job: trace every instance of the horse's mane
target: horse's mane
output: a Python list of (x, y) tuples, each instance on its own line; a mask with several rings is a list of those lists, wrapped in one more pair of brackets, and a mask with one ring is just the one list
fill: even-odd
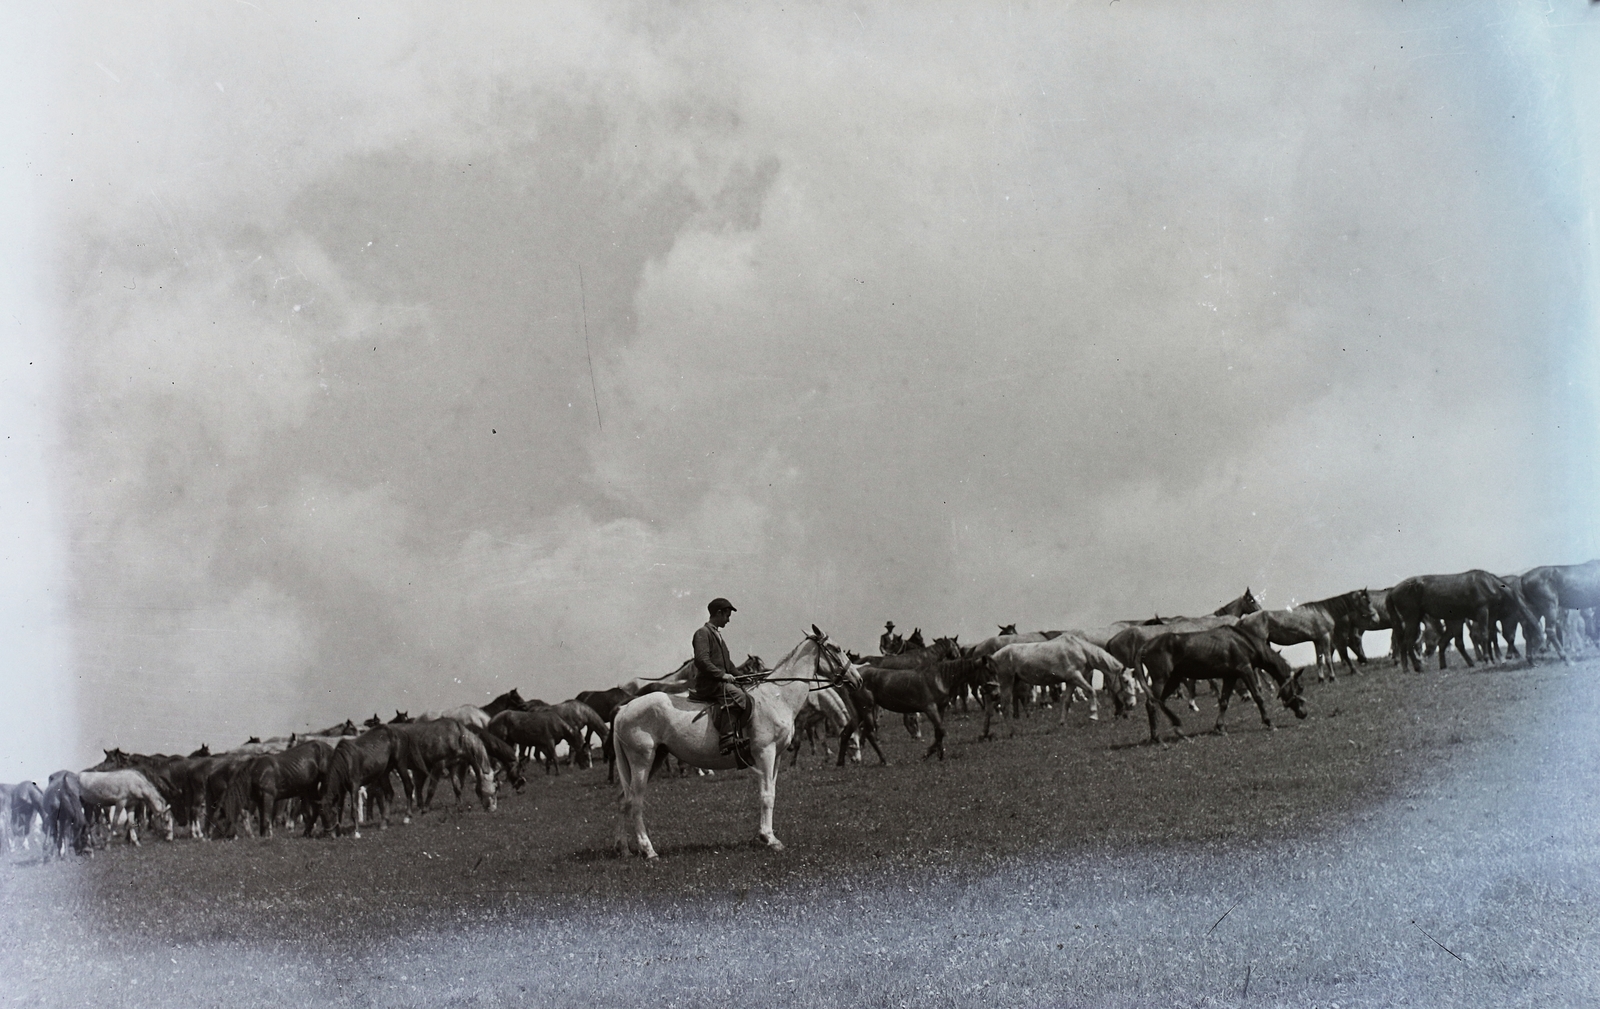
[(1320, 608), (1336, 617), (1348, 617), (1355, 609), (1355, 598), (1364, 590), (1354, 590), (1332, 597), (1300, 604), (1303, 607), (1312, 606)]

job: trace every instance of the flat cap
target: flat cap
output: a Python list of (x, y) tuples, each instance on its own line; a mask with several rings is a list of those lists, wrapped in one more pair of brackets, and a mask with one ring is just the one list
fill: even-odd
[(725, 610), (736, 613), (736, 609), (729, 600), (723, 597), (717, 597), (710, 602), (707, 607), (709, 612), (714, 613)]

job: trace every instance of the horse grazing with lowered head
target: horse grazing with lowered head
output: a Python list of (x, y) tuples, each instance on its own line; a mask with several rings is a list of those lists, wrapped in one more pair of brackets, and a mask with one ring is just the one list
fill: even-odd
[(1543, 566), (1532, 569), (1521, 577), (1520, 588), (1529, 610), (1538, 618), (1543, 620), (1545, 636), (1559, 648), (1566, 645), (1564, 629), (1560, 617), (1562, 610), (1590, 611), (1600, 606), (1600, 560), (1592, 560), (1582, 564)]
[[(556, 753), (558, 743), (565, 741), (573, 754), (576, 767), (587, 767), (587, 748), (579, 731), (561, 717), (554, 707), (547, 707), (533, 711), (506, 711), (496, 715), (485, 729), (488, 734), (496, 736), (511, 746), (526, 749), (526, 754), (541, 761), (547, 774), (554, 773), (559, 776), (559, 764)], [(519, 768), (527, 760), (525, 755), (519, 762)]]
[[(320, 809), (324, 829), (336, 836), (344, 834), (344, 817), (348, 807), (353, 823), (353, 836), (359, 838), (361, 828), (367, 821), (361, 800), (363, 794), (370, 798), (380, 817), (381, 828), (387, 828), (390, 807), (395, 797), (390, 776), (401, 771), (403, 742), (399, 730), (392, 726), (380, 725), (359, 736), (342, 740), (328, 760)], [(410, 823), (409, 792), (404, 822)]]
[[(711, 704), (682, 695), (651, 693), (630, 701), (618, 710), (612, 723), (616, 768), (621, 787), (616, 844), (619, 855), (634, 850), (649, 860), (658, 855), (645, 829), (644, 812), (650, 769), (661, 748), (691, 766), (721, 770), (741, 766), (735, 755), (721, 753), (719, 733), (711, 716)], [(810, 692), (843, 682), (860, 683), (859, 675), (825, 634), (813, 625), (810, 632), (784, 657), (764, 680), (747, 686), (752, 704), (748, 733), (751, 768), (758, 783), (760, 814), (757, 839), (773, 851), (784, 848), (772, 831), (778, 757), (794, 736), (796, 714), (802, 709)]]
[(45, 832), (49, 842), (48, 855), (53, 850), (58, 858), (64, 858), (69, 843), (76, 854), (82, 854), (89, 850), (89, 838), (78, 773), (66, 770), (53, 772), (43, 792), (43, 812)]
[[(1424, 621), (1433, 626), (1442, 636), (1446, 627), (1451, 628), (1457, 649), (1470, 668), (1474, 664), (1461, 639), (1460, 628), (1468, 622), (1487, 628), (1496, 611), (1508, 613), (1521, 622), (1528, 634), (1527, 663), (1529, 667), (1546, 640), (1536, 615), (1527, 607), (1522, 590), (1488, 571), (1473, 569), (1459, 574), (1414, 576), (1403, 580), (1389, 590), (1387, 604), (1391, 621), (1398, 628), (1401, 667), (1421, 672), (1421, 661), (1416, 652)], [(1440, 670), (1447, 668), (1447, 639), (1443, 639), (1439, 651)], [(1549, 641), (1564, 662), (1566, 657), (1558, 641), (1552, 636)]]
[(1158, 743), (1156, 710), (1159, 706), (1181, 738), (1181, 721), (1165, 703), (1181, 683), (1204, 679), (1221, 681), (1218, 721), (1212, 732), (1222, 734), (1228, 699), (1235, 692), (1247, 693), (1257, 705), (1263, 724), (1273, 729), (1261, 693), (1256, 671), (1264, 672), (1276, 682), (1279, 700), (1301, 720), (1308, 716), (1297, 677), (1259, 631), (1242, 623), (1198, 632), (1162, 634), (1148, 642), (1140, 651), (1136, 661), (1147, 690), (1146, 704), (1151, 743)]
[[(1069, 634), (1051, 640), (1007, 645), (984, 660), (988, 676), (998, 687), (998, 706), (1013, 736), (1016, 730), (1012, 707), (1020, 685), (1040, 687), (1059, 685), (1083, 690), (1090, 700), (1090, 720), (1098, 720), (1098, 704), (1091, 676), (1098, 671), (1113, 691), (1119, 715), (1131, 707), (1137, 696), (1138, 687), (1128, 666), (1107, 651), (1083, 639)], [(1061, 704), (1060, 726), (1064, 727), (1072, 701), (1070, 691)], [(986, 701), (983, 739), (991, 738), (991, 709)]]
[(25, 781), (14, 784), (0, 785), (0, 846), (7, 852), (15, 850), (17, 846), (27, 849), (36, 819), (43, 830), (45, 819), (43, 790), (33, 781)]
[[(439, 779), (447, 779), (456, 784), (469, 772), (475, 777), (477, 794), (484, 808), (491, 813), (497, 809), (495, 773), (483, 743), (466, 725), (452, 718), (391, 727), (401, 734), (402, 776), (411, 778), (411, 794), (421, 811), (429, 809)], [(464, 796), (457, 784), (457, 799), (459, 805)]]
[(140, 846), (136, 823), (142, 813), (154, 822), (159, 822), (164, 829), (165, 839), (170, 842), (174, 836), (174, 821), (170, 806), (152, 782), (138, 770), (126, 768), (106, 771), (83, 771), (78, 773), (81, 797), (86, 812), (93, 811), (97, 820), (103, 817), (109, 833), (121, 823), (126, 823), (125, 840), (135, 846)]

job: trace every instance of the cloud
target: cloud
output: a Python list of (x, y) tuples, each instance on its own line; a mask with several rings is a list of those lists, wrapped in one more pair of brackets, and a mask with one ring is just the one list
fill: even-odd
[(62, 306), (74, 614), (88, 737), (174, 750), (251, 723), (263, 735), (393, 707), (437, 708), (516, 687), (551, 698), (676, 666), (712, 595), (737, 601), (734, 648), (779, 655), (814, 621), (853, 646), (869, 646), (882, 620), (971, 636), (998, 622), (1057, 623), (1213, 607), (1250, 585), (1276, 603), (1386, 581), (1405, 570), (1541, 563), (1594, 531), (1563, 495), (1593, 481), (1554, 425), (1593, 418), (1584, 393), (1561, 391), (1562, 329), (1578, 281), (1558, 265), (1574, 239), (1554, 217), (1524, 214), (1506, 192), (1581, 204), (1561, 171), (1530, 176), (1505, 124), (1532, 97), (1513, 82), (1540, 48), (1457, 67), (1400, 52), (1419, 14), (1297, 11), (1188, 19), (1134, 12), (998, 13), (984, 6), (751, 14), (576, 4), (503, 14), (227, 9), (204, 21), (85, 17), (59, 86), (65, 136), (49, 157)]

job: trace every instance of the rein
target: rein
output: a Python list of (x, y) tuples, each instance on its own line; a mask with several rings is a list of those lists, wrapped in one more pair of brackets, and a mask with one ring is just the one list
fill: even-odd
[(736, 682), (743, 686), (747, 684), (751, 687), (769, 683), (781, 683), (796, 682), (813, 683), (820, 679), (829, 680), (820, 686), (813, 686), (808, 692), (814, 693), (832, 689), (845, 679), (845, 674), (841, 672), (837, 680), (826, 677), (822, 669), (822, 658), (823, 650), (820, 645), (813, 655), (814, 667), (813, 677), (772, 677), (769, 670), (742, 677), (735, 677)]

